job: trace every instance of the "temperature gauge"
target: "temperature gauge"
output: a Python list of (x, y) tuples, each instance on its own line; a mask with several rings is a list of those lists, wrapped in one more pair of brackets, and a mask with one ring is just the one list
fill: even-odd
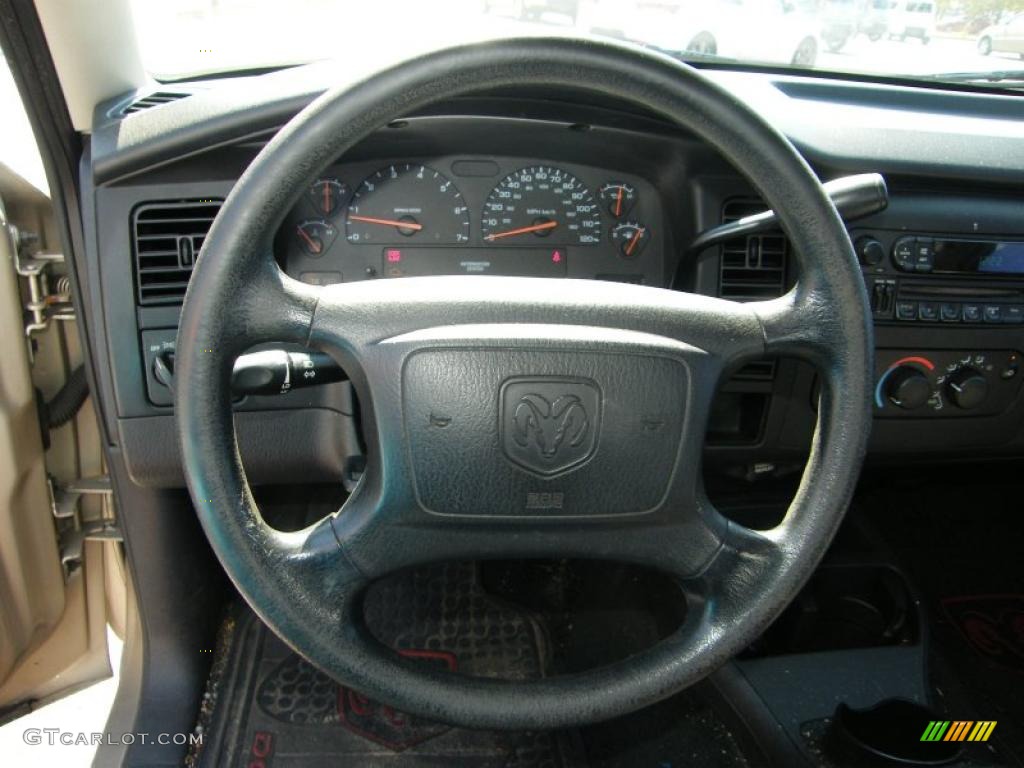
[(317, 212), (325, 216), (331, 216), (339, 210), (347, 199), (350, 191), (345, 184), (333, 178), (324, 178), (318, 180), (311, 185), (308, 195), (311, 203)]
[(296, 226), (297, 236), (300, 246), (309, 256), (318, 257), (328, 250), (337, 236), (337, 228), (328, 221), (321, 219), (306, 220)]
[(650, 231), (646, 226), (634, 221), (619, 223), (612, 229), (612, 240), (617, 246), (620, 256), (629, 259), (636, 258), (642, 251), (650, 238)]
[(637, 195), (634, 187), (620, 181), (610, 181), (599, 189), (599, 196), (602, 204), (613, 217), (620, 218), (628, 214), (635, 204)]

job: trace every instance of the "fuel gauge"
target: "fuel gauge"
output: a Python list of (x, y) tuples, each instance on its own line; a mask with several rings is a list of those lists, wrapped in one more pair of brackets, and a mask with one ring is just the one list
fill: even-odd
[(636, 258), (642, 251), (650, 238), (650, 231), (646, 226), (635, 221), (628, 221), (616, 225), (612, 230), (612, 240), (617, 246), (619, 254), (623, 257), (629, 259)]
[(334, 178), (322, 178), (313, 183), (309, 190), (308, 197), (315, 210), (320, 214), (329, 217), (341, 209), (348, 197), (350, 191), (347, 185)]
[(321, 219), (311, 219), (298, 224), (296, 230), (299, 243), (302, 248), (309, 256), (318, 257), (328, 250), (333, 243), (337, 235), (337, 228), (328, 221)]
[(600, 188), (599, 195), (603, 205), (613, 217), (618, 218), (627, 215), (634, 205), (637, 197), (635, 187), (620, 181), (610, 181)]

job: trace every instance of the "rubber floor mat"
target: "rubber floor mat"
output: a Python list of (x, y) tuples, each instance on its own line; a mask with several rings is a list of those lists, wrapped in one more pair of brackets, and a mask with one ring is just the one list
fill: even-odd
[(1024, 767), (1024, 657), (1024, 571), (1020, 564), (1021, 522), (1018, 486), (994, 483), (990, 486), (944, 484), (936, 482), (898, 494), (891, 491), (865, 508), (899, 558), (900, 564), (922, 595), (929, 645), (929, 675), (937, 706), (948, 720), (992, 720), (998, 723), (987, 746), (1003, 764)]
[(986, 659), (989, 663), (1019, 674), (1024, 674), (1024, 595), (1001, 595), (961, 596), (942, 599), (942, 609), (945, 616), (960, 633), (973, 652)]
[[(206, 743), (195, 764), (202, 766), (238, 766), (246, 768), (333, 767), (465, 766), (475, 768), (575, 768), (585, 763), (577, 732), (492, 732), (461, 729), (402, 713), (346, 689), (296, 655), (247, 609), (238, 616), (226, 662), (207, 693), (209, 720), (205, 727)], [(367, 594), (365, 614), (369, 628), (379, 639), (407, 657), (470, 675), (518, 680), (544, 676), (548, 662), (543, 632), (537, 621), (524, 611), (489, 597), (480, 587), (472, 564), (451, 564), (397, 574), (373, 586)]]

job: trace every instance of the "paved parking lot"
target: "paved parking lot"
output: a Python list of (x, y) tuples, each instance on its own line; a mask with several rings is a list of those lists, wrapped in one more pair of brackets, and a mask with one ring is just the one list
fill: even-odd
[[(543, 12), (535, 22), (520, 20), (508, 11), (515, 6), (514, 0), (489, 0), (494, 10), (485, 14), (485, 0), (437, 0), (428, 4), (413, 4), (403, 0), (377, 0), (368, 4), (338, 4), (323, 0), (297, 0), (278, 6), (263, 0), (193, 0), (182, 7), (165, 3), (140, 3), (136, 6), (147, 62), (154, 72), (174, 75), (202, 69), (218, 70), (252, 65), (255, 50), (259, 60), (268, 63), (328, 59), (355, 71), (384, 57), (404, 58), (434, 47), (475, 39), (555, 32), (606, 30), (614, 34), (665, 46), (664, 39), (689, 39), (700, 26), (689, 18), (652, 11), (626, 14), (630, 0), (583, 3), (575, 22), (567, 13)], [(952, 72), (979, 72), (1004, 69), (1024, 71), (1024, 60), (1013, 54), (983, 56), (976, 52), (976, 39), (936, 36), (925, 46), (919, 39), (870, 41), (865, 34), (856, 36), (839, 53), (829, 53), (821, 44), (816, 63), (817, 69), (868, 72), (910, 76)], [(742, 58), (742, 50), (778, 63), (789, 63), (799, 41), (779, 28), (766, 27), (751, 38), (751, 29), (731, 33), (733, 40), (721, 53)], [(317, 18), (319, 30), (364, 29), (366, 33), (348, 36), (341, 49), (334, 34), (310, 34), (309, 19)], [(594, 8), (620, 8), (622, 12), (597, 13)], [(813, 30), (816, 22), (803, 20), (798, 26)], [(441, 18), (452, 21), (438, 25)]]
[(835, 54), (822, 51), (818, 58), (817, 67), (822, 69), (853, 70), (886, 73), (901, 73), (909, 75), (919, 75), (949, 72), (965, 72), (1024, 69), (1024, 62), (1015, 54), (993, 54), (985, 57), (977, 53), (975, 41), (971, 39), (934, 38), (926, 46), (914, 38), (901, 42), (894, 40), (883, 40), (873, 43), (862, 34), (849, 42), (843, 50)]

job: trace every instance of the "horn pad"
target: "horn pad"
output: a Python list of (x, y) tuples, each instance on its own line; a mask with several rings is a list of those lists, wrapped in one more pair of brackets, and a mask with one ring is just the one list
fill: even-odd
[(685, 361), (663, 356), (513, 348), (509, 349), (420, 349), (406, 358), (402, 380), (403, 416), (412, 462), (417, 500), (427, 512), (463, 516), (587, 516), (638, 515), (661, 508), (680, 455), (690, 377)]

